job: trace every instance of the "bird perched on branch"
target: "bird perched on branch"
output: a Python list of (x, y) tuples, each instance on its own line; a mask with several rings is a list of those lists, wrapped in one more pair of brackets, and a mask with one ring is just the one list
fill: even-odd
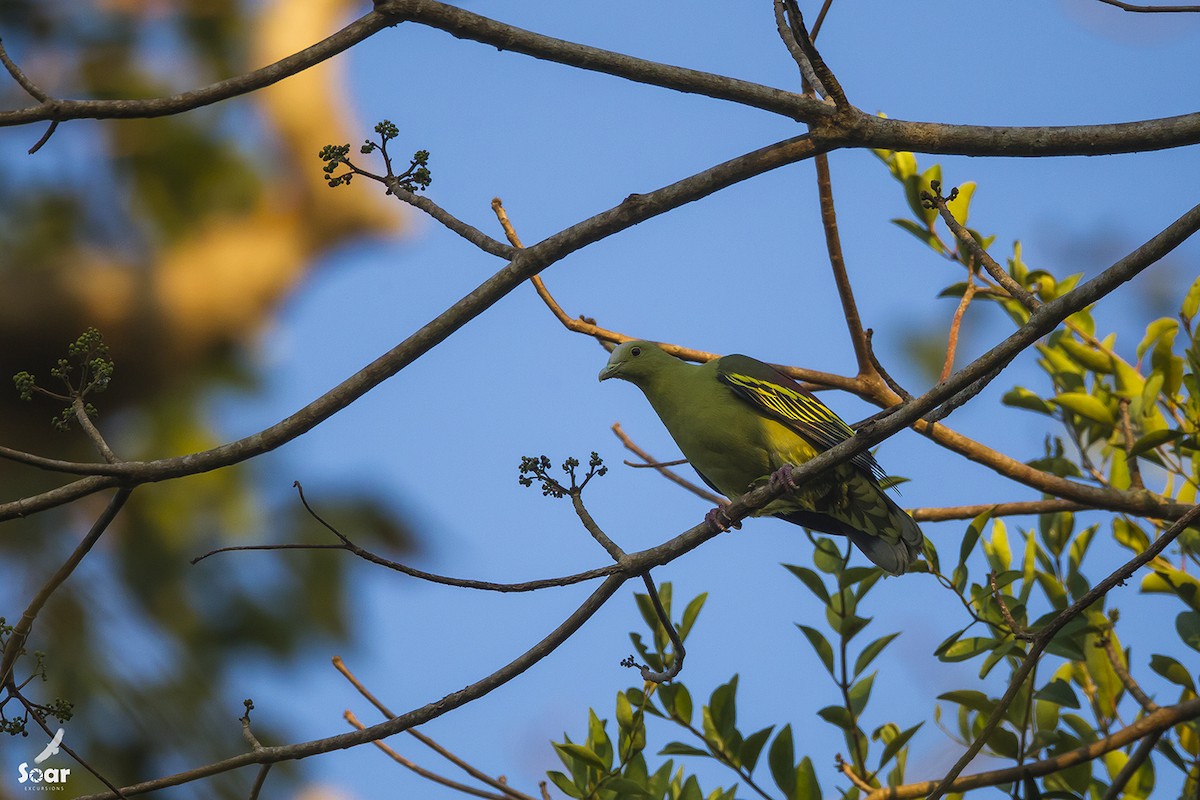
[[(810, 392), (768, 365), (744, 355), (728, 355), (701, 365), (688, 364), (647, 341), (628, 341), (615, 348), (598, 379), (620, 378), (637, 385), (645, 395), (688, 461), (708, 486), (732, 499), (766, 482), (782, 483), (788, 490), (755, 514), (770, 515), (813, 530), (847, 536), (872, 562), (891, 574), (901, 575), (922, 552), (923, 534), (912, 518), (886, 495), (879, 482), (885, 475), (869, 451), (860, 452), (850, 460), (798, 485), (791, 479), (791, 469), (852, 436), (854, 431)], [(707, 518), (719, 527), (728, 527), (717, 508)]]

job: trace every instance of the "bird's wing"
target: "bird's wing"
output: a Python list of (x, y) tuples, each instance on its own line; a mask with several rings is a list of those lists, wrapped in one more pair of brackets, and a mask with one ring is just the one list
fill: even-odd
[[(721, 358), (717, 366), (717, 378), (731, 388), (735, 394), (762, 414), (778, 421), (789, 427), (820, 451), (827, 450), (852, 436), (854, 431), (816, 397), (797, 383), (764, 363), (744, 355), (731, 355)], [(885, 473), (868, 451), (862, 451), (852, 459), (851, 463), (876, 480), (884, 478)]]

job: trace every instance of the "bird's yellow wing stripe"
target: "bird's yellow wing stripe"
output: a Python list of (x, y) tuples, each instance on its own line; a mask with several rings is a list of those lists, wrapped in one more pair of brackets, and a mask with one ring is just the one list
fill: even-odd
[[(851, 437), (855, 433), (843, 420), (816, 398), (771, 381), (756, 378), (742, 373), (728, 371), (720, 373), (720, 378), (739, 395), (769, 414), (786, 423), (820, 450), (826, 450)], [(878, 478), (883, 476), (883, 472), (869, 452), (863, 452), (854, 457), (851, 462)]]

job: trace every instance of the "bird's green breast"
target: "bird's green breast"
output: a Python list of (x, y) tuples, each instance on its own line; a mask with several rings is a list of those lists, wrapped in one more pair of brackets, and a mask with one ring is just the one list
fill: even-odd
[(815, 449), (788, 427), (759, 413), (717, 378), (715, 361), (698, 367), (676, 361), (670, 368), (661, 370), (640, 384), (652, 406), (692, 466), (728, 497), (736, 497), (786, 463), (801, 464), (816, 455)]

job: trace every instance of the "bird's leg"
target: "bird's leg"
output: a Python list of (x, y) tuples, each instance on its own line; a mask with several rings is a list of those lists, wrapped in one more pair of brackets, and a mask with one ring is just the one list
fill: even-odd
[(741, 523), (737, 521), (731, 520), (725, 512), (724, 506), (718, 506), (708, 511), (705, 517), (705, 521), (715, 530), (719, 532), (727, 532), (730, 528), (741, 529)]
[(770, 475), (769, 484), (772, 488), (778, 487), (782, 487), (788, 492), (794, 492), (800, 488), (800, 485), (794, 480), (792, 475), (794, 467), (790, 464), (785, 464)]

